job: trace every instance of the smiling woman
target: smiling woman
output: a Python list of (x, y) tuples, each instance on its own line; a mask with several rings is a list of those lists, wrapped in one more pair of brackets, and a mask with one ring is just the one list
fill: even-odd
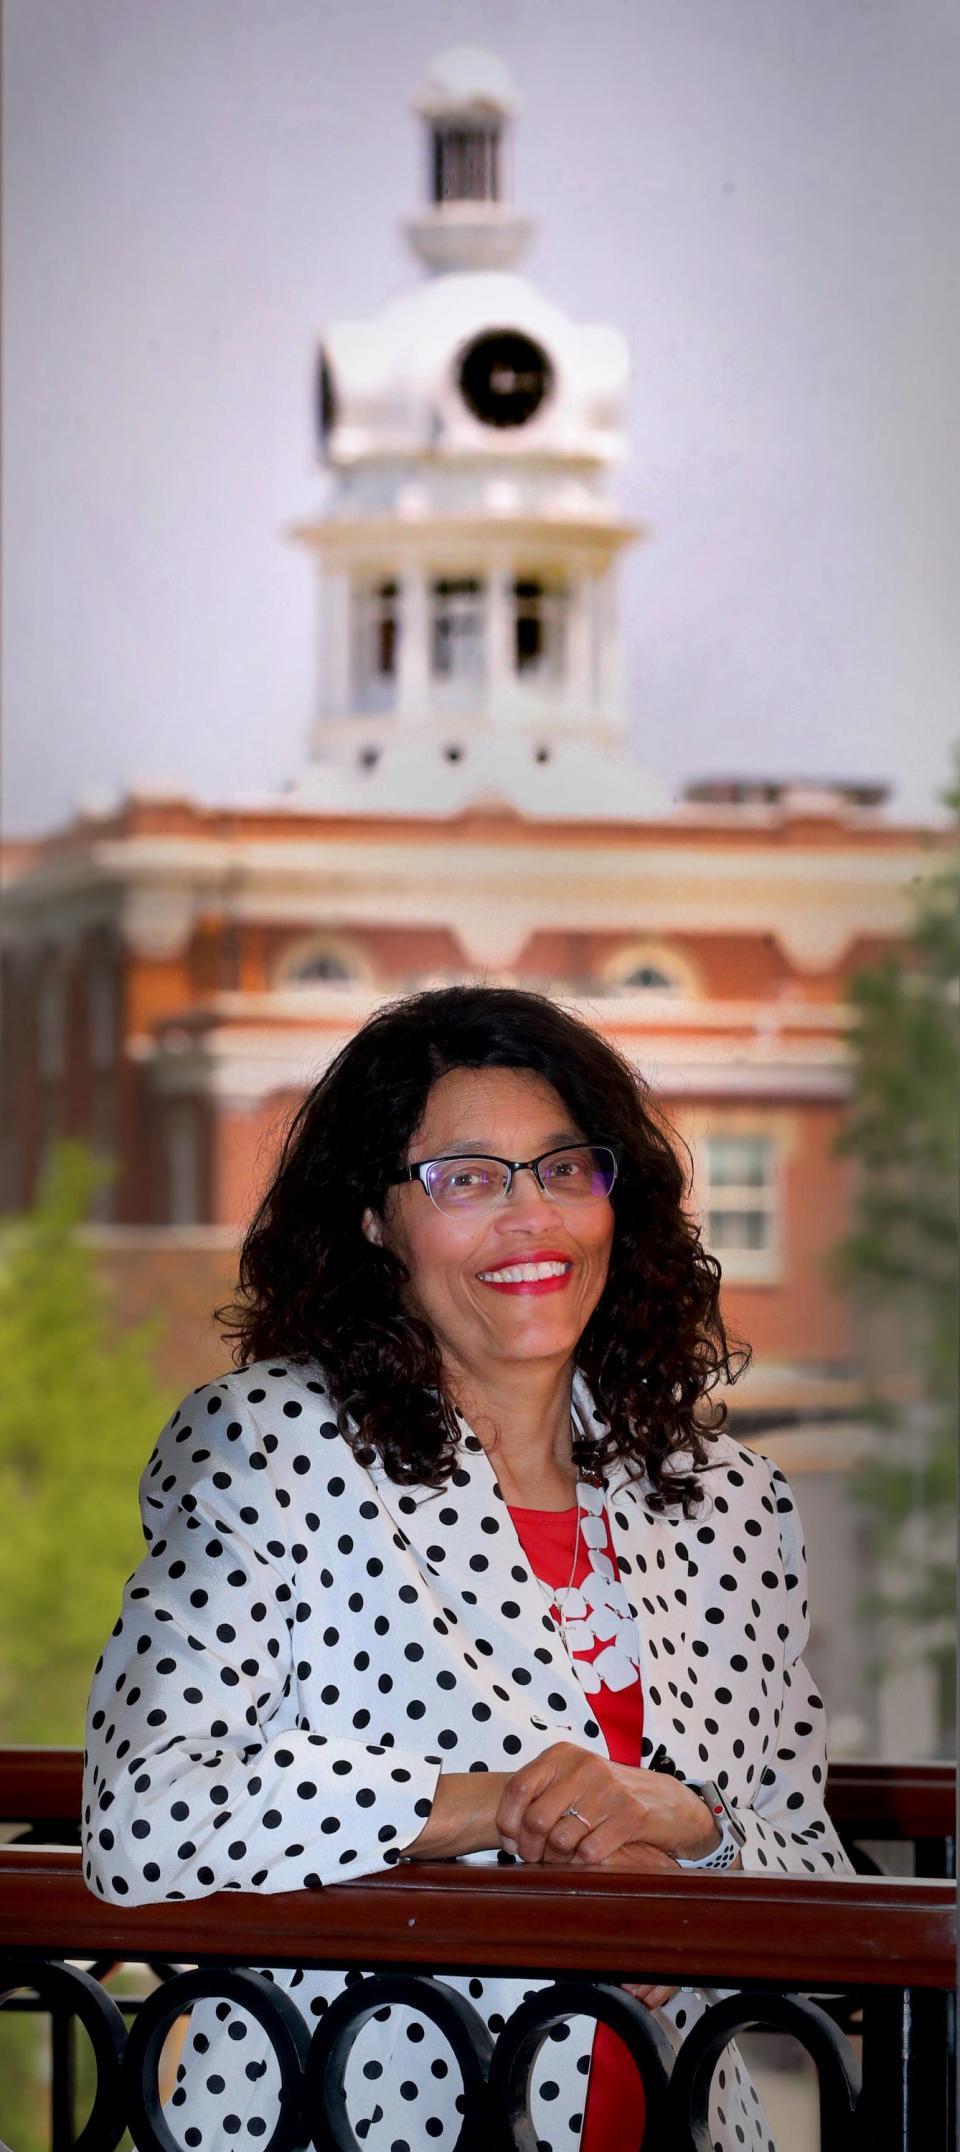
[[(709, 1433), (723, 1426), (727, 1408), (711, 1394), (743, 1370), (746, 1349), (729, 1347), (719, 1309), (719, 1269), (683, 1208), (689, 1180), (678, 1144), (641, 1077), (595, 1032), (543, 996), (518, 990), (463, 986), (425, 992), (383, 1009), (356, 1034), (306, 1098), (290, 1129), (275, 1178), (245, 1239), (237, 1304), (220, 1312), (241, 1360), (281, 1356), (321, 1360), (340, 1405), (341, 1432), (360, 1451), (371, 1446), (397, 1480), (444, 1487), (461, 1438), (456, 1414), (464, 1402), (450, 1376), (459, 1356), (453, 1338), (442, 1339), (419, 1301), (426, 1287), (446, 1301), (455, 1290), (444, 1249), (476, 1249), (474, 1306), (491, 1308), (475, 1280), (485, 1253), (558, 1250), (567, 1260), (575, 1236), (600, 1217), (608, 1243), (600, 1292), (586, 1307), (587, 1270), (579, 1259), (574, 1284), (582, 1319), (575, 1356), (607, 1421), (602, 1453), (641, 1459), (651, 1478), (655, 1508), (700, 1500), (692, 1468), (707, 1462)], [(565, 1198), (569, 1167), (509, 1174), (510, 1162), (583, 1142), (612, 1149), (615, 1171), (591, 1180), (599, 1211)], [(466, 1199), (465, 1178), (476, 1185), (479, 1164), (488, 1195)]]
[[(784, 1475), (726, 1435), (715, 1386), (740, 1372), (718, 1309), (719, 1272), (686, 1212), (682, 1157), (638, 1076), (590, 1029), (536, 994), (458, 986), (385, 1008), (353, 1038), (303, 1103), (242, 1253), (238, 1303), (225, 1312), (239, 1367), (183, 1401), (145, 1469), (141, 1495), (147, 1550), (95, 1675), (88, 1728), (85, 1874), (95, 1892), (127, 1901), (308, 1888), (422, 1857), (635, 1869), (843, 1870), (846, 1859), (824, 1812), (823, 1708), (801, 1661), (807, 1622), (802, 1534)], [(461, 2121), (440, 2035), (396, 2007), (354, 2046), (346, 2092), (357, 2135), (376, 2152), (454, 2145)], [(580, 2020), (537, 2062), (531, 2110), (539, 2146), (634, 2152), (645, 2130), (642, 2091), (619, 2043)], [(175, 2098), (191, 2148), (273, 2129), (277, 2098), (253, 2026), (224, 2004), (196, 2009)], [(710, 2142), (724, 2152), (774, 2145), (753, 2089), (732, 2047), (725, 2090), (710, 2095)], [(641, 1965), (631, 1985), (675, 2044), (703, 2010), (705, 1995), (655, 1985)], [(522, 1999), (516, 1982), (449, 1979), (494, 2031)], [(343, 1974), (273, 1972), (305, 2014), (318, 2016), (344, 1985)], [(229, 2043), (245, 2039), (242, 2091)]]

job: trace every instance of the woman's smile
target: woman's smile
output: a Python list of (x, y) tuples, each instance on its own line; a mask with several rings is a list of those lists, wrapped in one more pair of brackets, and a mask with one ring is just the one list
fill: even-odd
[(503, 1293), (524, 1294), (541, 1294), (564, 1290), (572, 1277), (574, 1266), (570, 1257), (552, 1249), (538, 1249), (513, 1255), (506, 1264), (477, 1273), (479, 1282), (489, 1288)]

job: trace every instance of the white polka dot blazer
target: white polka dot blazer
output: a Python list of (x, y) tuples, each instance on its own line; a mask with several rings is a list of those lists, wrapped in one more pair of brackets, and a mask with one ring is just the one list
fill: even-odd
[[(339, 1881), (389, 1867), (421, 1832), (441, 1770), (516, 1768), (562, 1737), (606, 1754), (603, 1738), (522, 1550), (487, 1457), (468, 1430), (448, 1487), (404, 1489), (353, 1459), (318, 1369), (261, 1363), (197, 1390), (172, 1416), (142, 1477), (141, 1504), (147, 1553), (126, 1587), (121, 1614), (95, 1674), (89, 1714), (84, 1806), (85, 1872), (92, 1890), (129, 1905), (235, 1889), (280, 1892)], [(822, 1701), (800, 1658), (808, 1632), (804, 1545), (789, 1485), (777, 1467), (723, 1435), (713, 1447), (698, 1518), (648, 1508), (644, 1482), (619, 1465), (607, 1474), (610, 1527), (641, 1642), (645, 1758), (662, 1743), (684, 1779), (716, 1778), (740, 1809), (747, 1871), (848, 1872), (850, 1866), (824, 1811), (825, 1735)], [(355, 2046), (347, 2082), (354, 2126), (373, 2152), (452, 2146), (459, 2128), (456, 2074), (434, 2032), (394, 2009), (389, 2026), (371, 2022)], [(276, 2110), (273, 2070), (252, 2020), (198, 2005), (175, 2096), (177, 2131), (191, 2147), (255, 2141), (270, 2129)], [(541, 2146), (576, 2152), (590, 2058), (590, 2027), (580, 2019), (544, 2043), (532, 2109)], [(774, 2142), (745, 2068), (732, 2047), (713, 2080), (711, 2126), (721, 2152)], [(531, 1983), (446, 1977), (472, 2000), (495, 2033)], [(344, 1983), (337, 1973), (276, 1972), (310, 2022)], [(704, 2007), (702, 1991), (683, 1990), (657, 2016), (675, 2045)], [(584, 1424), (597, 1422), (587, 1387), (576, 1378)], [(639, 1963), (623, 1977), (649, 1978)]]

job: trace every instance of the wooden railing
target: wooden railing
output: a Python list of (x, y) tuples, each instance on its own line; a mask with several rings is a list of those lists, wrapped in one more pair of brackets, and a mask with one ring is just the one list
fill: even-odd
[[(156, 2089), (157, 2062), (167, 2028), (200, 1996), (219, 1997), (225, 1980), (252, 1979), (250, 2006), (283, 2065), (278, 2126), (290, 2141), (349, 2145), (343, 2089), (346, 2052), (362, 2021), (386, 1999), (420, 2008), (446, 2031), (464, 2079), (472, 2139), (484, 2151), (535, 2144), (523, 2101), (531, 2054), (561, 2018), (585, 2014), (615, 2025), (641, 2070), (648, 2109), (643, 2152), (702, 2152), (708, 2085), (727, 2041), (754, 2025), (792, 2033), (814, 2058), (820, 2086), (821, 2152), (945, 2152), (954, 2127), (955, 1886), (945, 1877), (678, 1874), (668, 1878), (557, 1869), (409, 1865), (382, 1876), (288, 1896), (228, 1893), (201, 1900), (129, 1908), (107, 1904), (85, 1888), (77, 1849), (35, 1842), (45, 1828), (68, 1828), (77, 1816), (78, 1759), (62, 1752), (0, 1752), (0, 1817), (32, 1826), (33, 1838), (0, 1848), (0, 1997), (27, 1994), (49, 2011), (68, 2068), (64, 2025), (74, 2011), (86, 2022), (97, 2054), (97, 2102), (83, 2141), (87, 2152), (111, 2152), (126, 2122), (143, 2152), (172, 2143)], [(846, 1841), (912, 1840), (929, 1864), (937, 1847), (950, 1867), (954, 1820), (951, 1765), (857, 1765), (832, 1772), (827, 1804)], [(263, 1966), (375, 1969), (320, 2020), (292, 2037), (269, 1986), (236, 1969)], [(480, 2020), (455, 2026), (444, 1973), (547, 1979), (491, 2044)], [(652, 2014), (621, 1992), (621, 1981), (637, 1979), (738, 1990), (705, 2010), (675, 2053)], [(105, 1982), (120, 1963), (152, 1965), (160, 1983), (141, 1999), (113, 1999)], [(60, 2089), (55, 2152), (76, 2142), (70, 2093)], [(95, 1978), (83, 1981), (77, 1961), (91, 1962)]]
[[(956, 1766), (948, 1761), (901, 1762), (855, 1761), (831, 1765), (826, 1790), (826, 1808), (844, 1840), (910, 1842), (921, 1850), (921, 1860), (941, 1863), (918, 1872), (953, 1875), (956, 1822)], [(53, 1841), (77, 1839), (81, 1804), (82, 1757), (76, 1748), (0, 1747), (0, 1823), (19, 1824)]]

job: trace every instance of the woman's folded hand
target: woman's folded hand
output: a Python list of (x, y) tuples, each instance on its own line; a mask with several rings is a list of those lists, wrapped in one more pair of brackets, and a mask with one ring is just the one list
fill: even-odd
[(510, 1776), (497, 1808), (496, 1823), (503, 1849), (533, 1863), (570, 1861), (574, 1856), (585, 1865), (637, 1865), (622, 1857), (637, 1845), (668, 1855), (698, 1860), (720, 1842), (717, 1828), (701, 1798), (672, 1775), (614, 1763), (567, 1742), (558, 1742)]

